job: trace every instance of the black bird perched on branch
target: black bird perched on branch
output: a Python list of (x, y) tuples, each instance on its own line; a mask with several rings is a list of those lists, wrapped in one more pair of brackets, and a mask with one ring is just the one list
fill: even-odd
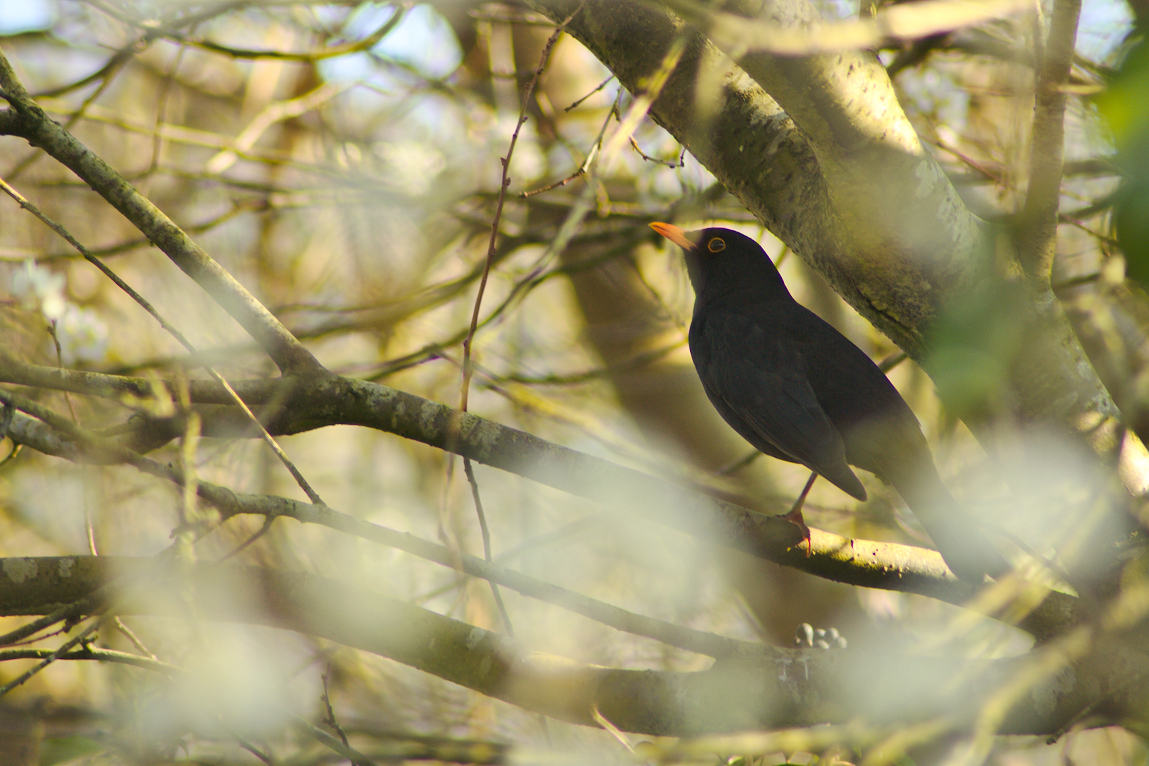
[(688, 275), (697, 295), (688, 340), (693, 360), (709, 399), (729, 425), (761, 452), (779, 459), (802, 464), (814, 472), (788, 516), (809, 537), (800, 508), (817, 474), (852, 496), (865, 501), (867, 493), (849, 465), (869, 470), (897, 489), (928, 532), (952, 571), (965, 581), (981, 582), (986, 574), (996, 577), (1010, 570), (1006, 560), (987, 542), (942, 483), (919, 422), (893, 385), (868, 356), (835, 329), (793, 299), (769, 257), (755, 241), (735, 231), (715, 227), (691, 233), (666, 223), (653, 223), (650, 227), (685, 250)]

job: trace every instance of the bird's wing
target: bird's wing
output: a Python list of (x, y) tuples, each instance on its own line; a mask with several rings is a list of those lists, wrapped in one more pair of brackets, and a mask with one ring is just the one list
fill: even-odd
[(804, 464), (855, 497), (865, 497), (864, 489), (846, 463), (844, 443), (841, 436), (822, 408), (807, 378), (799, 351), (768, 335), (761, 323), (742, 314), (710, 315), (698, 330), (691, 333), (691, 350), (701, 379), (711, 398), (726, 405), (718, 408), (733, 428), (749, 439), (747, 429), (787, 459)]
[(805, 379), (785, 371), (763, 369), (744, 357), (710, 369), (702, 381), (711, 394), (719, 398), (759, 435), (777, 449), (814, 470), (822, 466), (845, 461), (845, 450), (841, 437), (820, 406), (809, 383)]

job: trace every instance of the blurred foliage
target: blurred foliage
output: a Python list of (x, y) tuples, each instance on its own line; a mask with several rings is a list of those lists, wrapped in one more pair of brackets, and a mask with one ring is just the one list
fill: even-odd
[(1097, 97), (1098, 108), (1112, 130), (1117, 150), (1117, 161), (1124, 178), (1113, 200), (1113, 226), (1117, 242), (1125, 256), (1128, 276), (1144, 286), (1149, 284), (1149, 102), (1145, 97), (1149, 90), (1149, 47), (1145, 43), (1143, 30), (1132, 34), (1126, 41), (1127, 50), (1120, 64), (1111, 77), (1106, 91)]
[(928, 365), (939, 396), (951, 417), (984, 421), (1010, 412), (1010, 402), (1003, 400), (1012, 371), (1006, 366), (1016, 357), (1027, 331), (1029, 297), (1021, 283), (991, 280), (976, 287), (947, 310), (933, 328)]
[[(5, 32), (0, 44), (40, 106), (129, 179), (269, 307), (330, 369), (458, 405), (460, 362), (520, 98), (554, 26), (515, 3), (185, 3), (28, 0), (50, 11), (42, 25)], [(558, 42), (532, 100), (509, 168), (510, 184), (476, 337), (471, 411), (552, 441), (713, 490), (755, 509), (782, 512), (807, 478), (804, 469), (763, 458), (728, 472), (748, 450), (709, 409), (694, 378), (684, 340), (692, 298), (677, 251), (665, 252), (644, 225), (678, 207), (760, 238), (773, 257), (782, 249), (674, 140), (647, 119), (634, 134), (636, 149), (598, 157), (596, 143), (633, 101), (590, 54), (565, 36)], [(628, 758), (611, 735), (541, 719), (388, 661), (316, 639), (247, 626), (202, 623), (187, 619), (127, 618), (100, 631), (99, 645), (154, 656), (195, 671), (198, 680), (171, 685), (129, 666), (57, 662), (4, 701), (43, 722), (40, 763), (255, 762), (256, 752), (294, 763), (320, 763), (331, 755), (292, 715), (323, 722), (325, 694), (352, 743), (381, 760), (419, 758), (480, 762), (509, 741), (528, 758), (562, 752), (579, 761)], [(1026, 639), (986, 619), (957, 625), (955, 609), (923, 598), (846, 588), (703, 546), (676, 532), (609, 516), (575, 498), (478, 466), (496, 560), (629, 610), (729, 636), (786, 643), (799, 623), (837, 624), (853, 645), (890, 639), (995, 657), (1024, 651)], [(190, 356), (59, 239), (8, 199), (0, 201), (0, 331), (6, 351), (29, 362), (124, 374), (175, 376), (211, 363), (233, 380), (271, 375), (270, 364), (235, 323), (118, 215), (33, 146), (1, 138), (0, 173), (173, 319), (200, 351)], [(1032, 91), (1028, 20), (1019, 18), (940, 36), (900, 65), (896, 82), (912, 121), (975, 211), (990, 218), (1012, 213), (1023, 191)], [(178, 494), (129, 469), (74, 465), (27, 451), (0, 469), (0, 553), (5, 556), (100, 554), (147, 557), (167, 547), (182, 521)], [(283, 440), (286, 449), (330, 506), (480, 556), (481, 536), (463, 471), (431, 448), (364, 429), (332, 428)], [(1064, 220), (1055, 277), (1080, 327), (1104, 327), (1094, 355), (1112, 365), (1107, 382), (1130, 413), (1144, 400), (1145, 323), (1098, 301), (1121, 287), (1106, 267), (1113, 244), (1102, 230), (1116, 184), (1095, 114), (1075, 97), (1068, 117)], [(486, 583), (331, 531), (280, 523), (241, 555), (250, 562), (325, 573), (497, 631), (501, 623)], [(504, 592), (516, 637), (527, 645), (601, 666), (696, 670), (709, 660)], [(984, 406), (1017, 338), (1005, 296), (990, 289), (961, 306), (938, 332), (944, 400), (953, 408)], [(1133, 277), (1149, 274), (1147, 136), (1143, 45), (1126, 58), (1099, 108), (1112, 127), (1127, 175), (1113, 215)], [(934, 438), (945, 479), (976, 513), (1004, 525), (1029, 522), (996, 518), (1004, 486), (997, 466), (943, 410), (922, 372), (907, 362), (890, 373)], [(810, 524), (846, 535), (915, 541), (922, 535), (887, 489), (867, 475), (872, 500), (860, 507), (821, 481), (806, 506)], [(242, 492), (300, 494), (260, 442), (205, 439), (193, 456), (198, 476)], [(796, 258), (781, 266), (793, 292), (879, 360), (897, 352)], [(36, 400), (92, 429), (115, 428), (143, 404), (36, 391)], [(1145, 750), (1121, 731), (1075, 733), (1065, 748), (1097, 763), (1144, 763)], [(235, 518), (193, 541), (189, 554), (203, 561), (228, 555), (260, 528), (258, 521)], [(1021, 739), (998, 744), (999, 763), (1058, 763), (1063, 746)], [(1093, 84), (1109, 48), (1082, 54), (1074, 76)], [(548, 248), (568, 220), (579, 223), (561, 254)], [(5, 682), (30, 667), (28, 660), (0, 664)], [(771, 750), (741, 763), (798, 762)], [(179, 443), (154, 456), (177, 463)], [(881, 52), (890, 63), (907, 48)]]

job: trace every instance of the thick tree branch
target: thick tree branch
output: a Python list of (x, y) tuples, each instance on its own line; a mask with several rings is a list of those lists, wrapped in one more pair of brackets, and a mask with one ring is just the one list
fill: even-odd
[(114, 578), (127, 583), (114, 597), (120, 614), (185, 615), (186, 603), (171, 594), (189, 594), (202, 617), (279, 627), (375, 653), (511, 704), (583, 725), (595, 725), (594, 710), (621, 730), (673, 736), (861, 720), (873, 728), (929, 720), (944, 721), (944, 728), (960, 731), (970, 726), (983, 699), (1012, 682), (1026, 678), (1026, 695), (1006, 709), (998, 730), (1003, 733), (1050, 734), (1086, 709), (1109, 721), (1115, 716), (1145, 714), (1148, 685), (1128, 681), (1149, 674), (1149, 658), (1122, 650), (1119, 661), (1098, 661), (1094, 654), (1113, 651), (1111, 646), (1086, 642), (1077, 648), (1093, 649), (1058, 658), (1057, 650), (1038, 650), (1033, 656), (992, 661), (915, 657), (884, 650), (772, 650), (773, 656), (721, 661), (702, 672), (635, 671), (590, 666), (535, 651), (485, 630), (355, 586), (310, 574), (215, 563), (157, 569), (154, 560), (108, 557), (10, 558), (0, 561), (0, 615), (41, 614), (85, 597)]
[(764, 25), (779, 32), (800, 34), (819, 20), (813, 6), (800, 0), (767, 3), (739, 0), (728, 7), (747, 16), (742, 30), (723, 13), (709, 29), (710, 38), (771, 96), (805, 135), (814, 154), (833, 209), (850, 238), (834, 253), (850, 280), (880, 314), (903, 324), (903, 331), (919, 335), (932, 322), (946, 292), (983, 278), (987, 262), (981, 255), (987, 248), (984, 227), (968, 210), (934, 158), (924, 148), (900, 105), (888, 74), (873, 53), (852, 49), (835, 54), (779, 55), (758, 49), (744, 32), (746, 25)]
[[(782, 94), (775, 98), (712, 42), (669, 13), (636, 2), (590, 2), (568, 29), (618, 76), (624, 87), (639, 93), (676, 35), (690, 36), (685, 55), (651, 110), (651, 117), (668, 130), (767, 227), (830, 281), (844, 298), (916, 359), (925, 355), (924, 333), (948, 295), (979, 281), (988, 268), (985, 259), (972, 257), (982, 245), (982, 232), (908, 126), (878, 61), (856, 53), (777, 62), (762, 54), (751, 54), (760, 78)], [(551, 17), (560, 17), (573, 4), (564, 0), (534, 0), (533, 5)], [(882, 222), (910, 219), (904, 199), (912, 199), (913, 221), (906, 231), (884, 229)], [(806, 5), (779, 9), (775, 3), (770, 12), (796, 19), (812, 16)], [(863, 168), (850, 168), (851, 153), (861, 153)], [(895, 129), (883, 136), (880, 124), (888, 118)], [(822, 147), (811, 135), (828, 137), (831, 143)], [(930, 235), (945, 246), (926, 247)], [(892, 168), (880, 165), (892, 157), (898, 160)], [(814, 77), (812, 82), (798, 83), (800, 76)]]

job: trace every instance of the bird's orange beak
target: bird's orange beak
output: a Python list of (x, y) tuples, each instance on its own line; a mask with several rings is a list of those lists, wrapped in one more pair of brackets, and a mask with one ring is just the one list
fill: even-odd
[(688, 236), (687, 232), (680, 228), (670, 224), (659, 222), (649, 224), (652, 229), (658, 233), (686, 250), (693, 250), (697, 248), (696, 243), (692, 242)]

